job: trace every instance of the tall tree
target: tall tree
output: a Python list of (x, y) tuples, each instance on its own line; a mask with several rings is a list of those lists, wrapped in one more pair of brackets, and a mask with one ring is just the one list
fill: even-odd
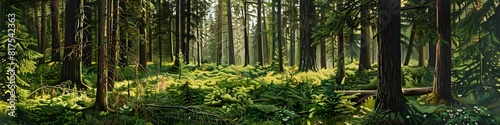
[(184, 0), (176, 0), (176, 25), (176, 33), (177, 35), (175, 43), (175, 49), (174, 54), (176, 58), (175, 58), (174, 62), (174, 66), (180, 69), (180, 57), (181, 59), (179, 51), (180, 49), (180, 44), (182, 43), (183, 39), (183, 34), (184, 30), (183, 29), (183, 25), (182, 23), (184, 18), (183, 17), (183, 13), (181, 12), (183, 9), (182, 2)]
[(92, 21), (92, 8), (90, 7), (91, 3), (90, 0), (85, 0), (86, 2), (85, 1), (86, 6), (84, 8), (84, 16), (85, 14), (84, 23), (84, 27), (86, 28), (83, 32), (84, 39), (83, 44), (82, 63), (86, 66), (90, 66), (92, 61), (92, 33), (91, 35), (92, 27), (91, 25)]
[(126, 3), (128, 1), (124, 0), (123, 2), (119, 2), (119, 5), (122, 11), (120, 12), (122, 12), (120, 17), (122, 17), (123, 23), (121, 27), (120, 28), (120, 38), (120, 59), (119, 63), (120, 67), (124, 67), (128, 66), (128, 55), (127, 57), (130, 47), (131, 49), (131, 45), (128, 40), (128, 31), (127, 33), (128, 25), (128, 17)]
[(228, 29), (228, 36), (229, 58), (229, 65), (235, 65), (235, 54), (234, 47), (233, 30), (232, 26), (231, 5), (231, 0), (227, 0), (227, 17), (228, 23), (227, 21)]
[(262, 44), (262, 0), (257, 0), (257, 22), (256, 26), (257, 28), (256, 32), (257, 36), (257, 55), (258, 61), (260, 66), (263, 66), (264, 60), (263, 58), (262, 47), (263, 49)]
[(300, 14), (301, 18), (300, 25), (301, 23), (300, 32), (300, 54), (299, 71), (304, 71), (317, 70), (314, 68), (315, 60), (315, 51), (316, 53), (315, 47), (311, 46), (313, 45), (312, 30), (314, 18), (314, 10), (315, 12), (313, 1), (315, 0), (301, 0), (300, 3)]
[[(146, 45), (147, 47), (146, 32), (146, 11), (141, 9), (141, 15), (139, 28), (140, 32), (141, 39), (140, 37), (139, 54), (139, 68), (144, 71), (147, 71), (147, 50)], [(145, 6), (143, 2), (145, 2), (146, 1), (141, 1), (141, 8), (144, 8)]]
[(453, 103), (453, 98), (451, 92), (451, 24), (450, 17), (451, 5), (450, 0), (437, 0), (436, 3), (436, 16), (437, 18), (436, 23), (438, 35), (440, 39), (438, 39), (438, 43), (436, 45), (436, 57), (434, 79), (433, 93), (436, 94), (438, 99), (446, 101), (448, 103)]
[(185, 18), (186, 18), (184, 23), (186, 31), (185, 31), (183, 52), (184, 56), (184, 60), (186, 64), (189, 64), (190, 60), (190, 41), (192, 37), (191, 36), (191, 0), (186, 0), (186, 3), (183, 5), (186, 7), (184, 11), (183, 11), (185, 14)]
[[(433, 41), (429, 41), (428, 58), (428, 67), (434, 68), (436, 63), (436, 43)], [(429, 6), (428, 10), (428, 14), (429, 13), (433, 15), (436, 13), (437, 8), (434, 8), (434, 6)], [(428, 21), (432, 24), (431, 25), (435, 27), (436, 25), (436, 24), (435, 20), (430, 20)], [(426, 0), (426, 3), (430, 3), (435, 2), (432, 0)]]
[(110, 0), (108, 5), (109, 7), (108, 12), (109, 12), (108, 16), (109, 20), (108, 22), (109, 32), (108, 30), (109, 34), (110, 46), (109, 44), (110, 49), (109, 53), (108, 78), (109, 78), (108, 83), (108, 88), (109, 90), (113, 90), (115, 82), (117, 72), (116, 69), (116, 65), (118, 46), (117, 36), (118, 16), (118, 9), (116, 9), (117, 5), (119, 4), (117, 0)]
[[(156, 36), (157, 34), (157, 40), (159, 47), (158, 45), (159, 49), (159, 66), (160, 72), (162, 67), (163, 62), (163, 58), (162, 53), (163, 49), (162, 48), (162, 30), (163, 14), (163, 4), (161, 0), (157, 0), (158, 8), (158, 19), (157, 24), (158, 22), (157, 26), (158, 30)], [(169, 27), (168, 25), (167, 27)]]
[(379, 74), (378, 75), (379, 81), (377, 90), (376, 103), (376, 109), (387, 109), (394, 112), (401, 111), (404, 107), (407, 101), (405, 97), (403, 96), (401, 88), (402, 80), (401, 65), (400, 36), (401, 32), (400, 25), (400, 0), (379, 0), (378, 11), (378, 32), (380, 33), (378, 37), (379, 47), (378, 70)]
[(218, 10), (217, 17), (218, 15), (217, 22), (217, 50), (216, 54), (217, 56), (216, 61), (217, 65), (219, 65), (221, 64), (222, 54), (222, 39), (223, 41), (222, 32), (222, 23), (223, 9), (222, 0), (218, 0)]
[[(107, 4), (105, 0), (101, 0), (103, 1), (99, 1), (99, 6), (98, 17), (99, 21), (98, 40), (99, 44), (98, 45), (98, 71), (97, 76), (98, 78), (98, 82), (96, 90), (96, 98), (95, 105), (94, 105), (98, 110), (103, 111), (107, 111), (108, 109), (106, 96), (107, 94), (107, 79), (108, 81), (107, 75), (105, 71), (106, 67), (106, 57), (107, 47), (104, 36), (105, 36), (106, 30), (105, 32), (106, 22), (105, 16), (106, 6)], [(77, 1), (75, 0), (70, 0), (73, 1)]]
[(277, 0), (277, 33), (278, 36), (277, 41), (278, 46), (277, 50), (278, 54), (278, 69), (281, 73), (282, 72), (284, 71), (283, 66), (283, 46), (282, 48), (283, 41), (282, 39), (283, 35), (282, 26), (281, 18), (282, 20), (281, 8), (282, 10), (281, 0)]
[(247, 5), (247, 1), (245, 0), (243, 0), (244, 6), (243, 15), (244, 13), (243, 18), (243, 24), (244, 36), (244, 40), (245, 56), (244, 54), (245, 58), (244, 66), (247, 66), (250, 62), (250, 52), (248, 35), (248, 31), (247, 28), (248, 30), (247, 20), (248, 22), (247, 17), (248, 17), (247, 12), (248, 10)]
[(41, 58), (39, 58), (39, 63), (37, 64), (44, 64), (45, 62), (45, 56), (46, 42), (46, 28), (47, 24), (46, 15), (47, 17), (46, 8), (47, 4), (46, 0), (42, 0), (41, 9), (41, 28), (40, 30), (41, 34), (38, 46), (38, 52), (44, 56)]
[(51, 61), (58, 61), (58, 62), (62, 61), (60, 51), (60, 45), (59, 26), (59, 0), (51, 0), (51, 9), (52, 33), (51, 53)]
[[(338, 58), (337, 63), (338, 68), (336, 78), (336, 82), (337, 84), (341, 84), (345, 76), (345, 69), (344, 65), (345, 61), (344, 44), (344, 39), (343, 26), (344, 25), (340, 26), (340, 31), (338, 32), (337, 39), (337, 43), (338, 51), (337, 49)], [(340, 6), (343, 6), (341, 1), (340, 1), (338, 2), (337, 3), (337, 10), (341, 11), (340, 10), (343, 8)]]
[(360, 65), (358, 69), (361, 71), (367, 69), (371, 69), (371, 56), (370, 52), (371, 46), (371, 42), (372, 42), (370, 34), (371, 34), (369, 19), (370, 14), (369, 10), (370, 6), (369, 3), (370, 2), (366, 3), (361, 6), (361, 29), (362, 27), (361, 35), (360, 62), (359, 66)]
[(291, 12), (291, 16), (290, 20), (291, 24), (290, 30), (290, 50), (289, 65), (291, 66), (295, 66), (295, 61), (296, 57), (295, 55), (296, 51), (295, 46), (296, 41), (295, 38), (295, 32), (297, 28), (296, 27), (297, 14), (294, 0), (290, 0), (289, 4), (289, 8)]
[(80, 44), (82, 40), (81, 37), (77, 37), (77, 28), (80, 21), (77, 17), (79, 12), (80, 4), (79, 0), (67, 0), (66, 4), (65, 25), (66, 23), (65, 30), (65, 38), (64, 36), (65, 41), (64, 57), (62, 69), (60, 78), (59, 83), (61, 83), (69, 80), (74, 84), (76, 84), (77, 88), (82, 89), (88, 88), (83, 83), (81, 79), (81, 53), (79, 44)]

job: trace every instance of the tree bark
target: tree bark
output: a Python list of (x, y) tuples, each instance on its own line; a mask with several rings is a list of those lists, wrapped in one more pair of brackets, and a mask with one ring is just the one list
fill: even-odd
[(262, 51), (263, 46), (262, 36), (262, 0), (257, 0), (257, 23), (256, 25), (257, 29), (256, 34), (257, 32), (257, 47), (258, 53), (257, 53), (259, 65), (262, 66), (263, 66), (263, 55)]
[(105, 71), (106, 67), (106, 57), (107, 47), (105, 41), (104, 34), (106, 33), (105, 29), (106, 25), (105, 13), (106, 9), (106, 4), (105, 0), (101, 0), (99, 4), (99, 30), (98, 34), (99, 34), (98, 40), (99, 44), (98, 51), (98, 73), (97, 75), (99, 83), (97, 84), (96, 93), (96, 100), (95, 105), (99, 111), (107, 111), (108, 109), (106, 96), (107, 90), (107, 75)]
[(184, 52), (183, 50), (185, 64), (189, 64), (190, 60), (190, 49), (191, 31), (191, 13), (190, 15), (191, 9), (191, 0), (186, 0), (187, 3), (184, 5), (186, 5), (185, 16), (186, 19), (184, 24), (186, 25), (186, 30), (184, 38), (184, 42), (185, 41), (183, 45), (184, 45)]
[(223, 39), (222, 34), (222, 28), (223, 22), (222, 24), (223, 13), (223, 9), (222, 0), (218, 0), (218, 16), (217, 20), (218, 22), (217, 29), (218, 34), (217, 35), (217, 56), (216, 60), (217, 66), (221, 65), (222, 53), (222, 43)]
[(42, 14), (41, 21), (41, 28), (40, 30), (41, 34), (38, 46), (39, 53), (43, 55), (41, 59), (40, 57), (39, 60), (38, 64), (44, 64), (45, 62), (45, 52), (46, 44), (45, 46), (46, 40), (46, 27), (47, 23), (46, 16), (46, 10), (47, 2), (44, 0), (42, 0), (41, 9), (41, 16)]
[(380, 33), (378, 37), (379, 47), (379, 59), (378, 57), (379, 65), (378, 71), (379, 73), (378, 77), (379, 79), (378, 89), (376, 100), (376, 110), (383, 109), (388, 109), (393, 112), (397, 112), (402, 110), (406, 104), (407, 100), (403, 95), (401, 90), (402, 78), (401, 70), (400, 31), (400, 0), (379, 0), (378, 29)]
[[(162, 8), (163, 4), (162, 5), (161, 1), (157, 1), (158, 7), (158, 22), (157, 26), (158, 30), (157, 31), (157, 35), (156, 33), (158, 40), (157, 38), (159, 47), (158, 51), (159, 53), (159, 68), (161, 72), (163, 62), (163, 58), (162, 51), (163, 51), (162, 46), (162, 34), (163, 34), (162, 30), (161, 26), (162, 28), (163, 16), (163, 12)], [(169, 30), (168, 32), (170, 32)]]
[(371, 43), (372, 41), (370, 33), (371, 34), (369, 19), (370, 14), (369, 9), (370, 5), (367, 3), (361, 6), (361, 29), (362, 27), (361, 35), (360, 62), (358, 70), (362, 71), (366, 69), (372, 69), (371, 64), (371, 52), (370, 54), (371, 48)]
[(248, 33), (247, 26), (248, 28), (247, 21), (247, 10), (248, 12), (247, 4), (246, 0), (243, 0), (244, 6), (244, 12), (242, 13), (244, 13), (243, 17), (244, 15), (243, 21), (244, 39), (245, 55), (245, 61), (244, 66), (247, 66), (250, 62), (250, 53), (249, 48), (250, 50), (249, 43)]
[(77, 24), (81, 21), (77, 17), (79, 10), (80, 4), (79, 0), (67, 0), (66, 2), (65, 29), (65, 42), (64, 57), (62, 69), (60, 78), (59, 83), (61, 83), (69, 80), (70, 81), (77, 86), (78, 89), (88, 89), (82, 82), (81, 77), (81, 53), (79, 44), (80, 44), (82, 40), (81, 37), (77, 38), (76, 36), (77, 32)]
[(92, 37), (91, 33), (92, 29), (91, 23), (92, 17), (92, 9), (91, 9), (89, 0), (85, 0), (86, 7), (84, 7), (84, 14), (86, 18), (84, 18), (84, 27), (86, 28), (83, 32), (84, 36), (83, 47), (82, 62), (84, 66), (90, 66), (92, 61)]
[(314, 11), (315, 11), (314, 7), (313, 0), (303, 1), (301, 0), (300, 3), (301, 28), (301, 38), (300, 44), (301, 42), (299, 69), (299, 71), (303, 71), (303, 72), (312, 70), (315, 71), (316, 69), (314, 68), (315, 56), (316, 49), (312, 45), (314, 41), (313, 42), (312, 34), (312, 30), (314, 18)]
[(126, 3), (128, 1), (122, 1), (124, 2), (120, 2), (119, 5), (122, 9), (123, 14), (121, 14), (123, 18), (122, 18), (125, 25), (122, 26), (124, 27), (120, 27), (120, 62), (119, 64), (121, 68), (128, 66), (128, 56), (127, 56), (129, 52), (130, 44), (128, 40), (128, 31), (127, 33), (128, 25), (128, 17)]
[(116, 78), (117, 71), (116, 70), (117, 50), (118, 50), (117, 31), (116, 31), (118, 24), (118, 9), (116, 9), (116, 7), (119, 3), (118, 4), (118, 0), (111, 0), (108, 6), (110, 6), (109, 12), (110, 12), (109, 16), (110, 20), (109, 19), (110, 34), (109, 36), (111, 41), (110, 42), (110, 48), (109, 55), (110, 53), (109, 59), (108, 79), (109, 78), (108, 84), (109, 90), (113, 90)]
[(436, 3), (436, 12), (437, 18), (436, 23), (438, 34), (440, 38), (436, 46), (436, 59), (434, 80), (433, 93), (437, 94), (437, 98), (440, 100), (444, 100), (448, 103), (452, 103), (454, 99), (453, 98), (451, 92), (451, 36), (451, 32), (450, 15), (451, 7), (450, 0), (437, 0)]
[[(342, 25), (340, 31), (337, 36), (337, 37), (338, 59), (337, 66), (338, 66), (336, 78), (336, 82), (337, 84), (341, 84), (345, 76), (345, 67), (344, 62), (345, 64), (344, 44), (344, 38), (343, 27)], [(343, 8), (341, 6), (342, 2), (338, 2), (337, 5), (337, 9), (339, 10)]]
[(59, 0), (51, 0), (51, 9), (52, 33), (51, 53), (51, 61), (55, 61), (59, 62), (63, 59), (61, 59), (60, 48), (60, 44), (59, 25)]
[(277, 31), (278, 29), (277, 36), (278, 37), (277, 39), (278, 49), (277, 47), (278, 57), (278, 69), (281, 73), (282, 72), (284, 71), (283, 66), (283, 42), (282, 38), (283, 36), (282, 25), (281, 19), (282, 21), (281, 8), (282, 10), (281, 0), (277, 0)]
[[(145, 24), (146, 26), (146, 12), (142, 12), (141, 15), (140, 23), (140, 27), (139, 27), (141, 39), (140, 38), (139, 53), (139, 68), (144, 71), (147, 71), (147, 49), (146, 30)], [(141, 1), (141, 6), (143, 6), (143, 4)]]
[(228, 18), (227, 16), (228, 24), (228, 40), (229, 38), (228, 42), (229, 46), (228, 45), (229, 49), (229, 65), (235, 65), (235, 54), (234, 47), (233, 34), (232, 21), (231, 17), (232, 19), (231, 12), (231, 0), (227, 0), (227, 12)]

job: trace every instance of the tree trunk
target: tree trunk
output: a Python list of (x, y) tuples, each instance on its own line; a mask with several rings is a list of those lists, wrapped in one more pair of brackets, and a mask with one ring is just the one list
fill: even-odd
[(161, 72), (163, 62), (163, 58), (162, 51), (163, 51), (162, 46), (162, 34), (163, 34), (162, 30), (161, 26), (162, 28), (163, 16), (163, 12), (162, 8), (163, 4), (162, 5), (161, 1), (157, 1), (158, 7), (158, 22), (157, 26), (158, 30), (157, 29), (157, 34), (156, 34), (158, 39), (156, 40), (158, 40), (159, 50), (158, 48), (159, 52), (159, 68)]
[(340, 32), (337, 36), (337, 44), (338, 48), (337, 51), (338, 56), (337, 65), (338, 66), (336, 78), (336, 82), (337, 84), (341, 84), (342, 81), (345, 76), (345, 62), (344, 45), (344, 40), (343, 27)]
[(296, 60), (295, 53), (296, 53), (295, 46), (295, 32), (297, 28), (296, 27), (296, 23), (295, 23), (297, 18), (297, 14), (295, 4), (296, 3), (292, 0), (291, 0), (289, 4), (290, 5), (291, 15), (292, 15), (290, 19), (291, 24), (290, 33), (290, 55), (289, 59), (290, 63), (289, 62), (290, 66), (294, 66), (295, 64), (295, 58)]
[(310, 1), (300, 1), (300, 5), (301, 27), (301, 35), (300, 40), (301, 38), (300, 44), (301, 42), (299, 69), (299, 71), (308, 71), (312, 70), (315, 71), (314, 65), (315, 61), (315, 51), (316, 53), (315, 47), (312, 46), (313, 42), (314, 42), (312, 36), (312, 28), (314, 21), (314, 11), (315, 11), (314, 7), (313, 0), (308, 0)]
[(264, 62), (263, 55), (262, 51), (263, 53), (262, 47), (263, 49), (262, 32), (262, 0), (257, 0), (257, 23), (256, 25), (257, 29), (256, 34), (257, 32), (257, 47), (258, 53), (257, 53), (259, 65), (262, 66), (263, 66)]
[(221, 65), (222, 53), (222, 43), (223, 39), (222, 34), (223, 33), (222, 28), (223, 22), (222, 24), (223, 13), (223, 9), (222, 0), (218, 0), (218, 14), (217, 22), (218, 20), (217, 29), (218, 29), (217, 32), (218, 32), (217, 37), (217, 56), (216, 60), (217, 66)]
[(231, 16), (232, 18), (231, 13), (231, 0), (227, 0), (227, 10), (228, 18), (227, 16), (228, 24), (228, 40), (229, 38), (228, 42), (229, 46), (228, 45), (229, 49), (229, 65), (235, 65), (235, 53), (234, 49), (233, 34), (232, 21)]
[(419, 58), (418, 62), (418, 66), (421, 67), (425, 66), (424, 65), (424, 61), (425, 63), (424, 58), (424, 53), (425, 53), (424, 49), (424, 45), (420, 45), (419, 48), (419, 57), (417, 58)]
[(183, 58), (181, 57), (180, 56), (180, 52), (181, 48), (182, 48), (180, 44), (184, 43), (183, 42), (184, 31), (183, 27), (184, 28), (183, 22), (184, 24), (183, 9), (182, 3), (183, 5), (183, 0), (177, 0), (176, 3), (176, 24), (177, 38), (175, 44), (175, 49), (174, 53), (176, 58), (175, 59), (174, 63), (174, 67), (176, 67), (180, 69), (180, 58)]
[(169, 4), (168, 2), (164, 2), (163, 5), (162, 9), (166, 9), (167, 19), (168, 24), (167, 25), (167, 35), (168, 33), (167, 42), (168, 40), (166, 47), (166, 56), (170, 58), (169, 59), (170, 62), (174, 60), (172, 49), (173, 50), (172, 40), (174, 39), (172, 37), (173, 27), (172, 25), (174, 20), (172, 20), (172, 12), (170, 11)]
[[(148, 59), (149, 61), (153, 61), (153, 46), (152, 42), (153, 44), (152, 40), (153, 42), (152, 31), (152, 22), (149, 22), (147, 23), (151, 25), (148, 25), (148, 28), (147, 33), (148, 33), (146, 41), (147, 40), (148, 42)], [(149, 15), (151, 14), (147, 13), (147, 20), (150, 21), (151, 19), (150, 20)]]
[[(263, 45), (265, 46), (263, 46), (265, 57), (264, 56), (265, 60), (265, 64), (268, 65), (270, 64), (270, 60), (272, 57), (270, 56), (269, 41), (269, 37), (268, 39), (269, 33), (267, 32), (262, 36), (263, 38)], [(268, 31), (267, 30), (266, 15), (264, 7), (263, 6), (262, 16), (264, 25), (263, 28), (264, 31)]]
[(190, 55), (189, 51), (190, 51), (191, 30), (191, 24), (191, 13), (190, 15), (191, 9), (191, 0), (186, 0), (187, 3), (185, 4), (187, 8), (186, 9), (184, 12), (185, 12), (185, 15), (186, 19), (184, 23), (186, 26), (186, 31), (184, 37), (184, 41), (185, 41), (183, 45), (184, 45), (184, 52), (183, 50), (185, 64), (189, 64)]
[(121, 47), (120, 54), (120, 62), (119, 64), (121, 68), (128, 66), (128, 56), (127, 56), (129, 52), (130, 44), (128, 40), (128, 33), (127, 31), (128, 27), (127, 23), (128, 25), (128, 15), (126, 12), (127, 9), (126, 4), (127, 1), (122, 1), (124, 2), (120, 2), (119, 5), (122, 9), (123, 14), (121, 14), (123, 18), (123, 21), (126, 24), (121, 27), (120, 28), (120, 49)]
[(65, 29), (65, 40), (64, 59), (60, 78), (59, 83), (61, 83), (69, 80), (70, 81), (77, 86), (78, 89), (88, 89), (82, 82), (81, 77), (81, 53), (79, 45), (78, 45), (81, 41), (81, 37), (75, 39), (77, 34), (77, 30), (76, 28), (79, 21), (76, 17), (80, 11), (79, 10), (80, 4), (79, 0), (67, 0), (66, 8), (65, 23), (66, 24)]
[[(338, 59), (337, 66), (338, 66), (336, 78), (336, 82), (337, 84), (341, 84), (345, 76), (345, 67), (344, 62), (345, 64), (344, 44), (344, 39), (343, 26), (339, 27), (341, 28), (340, 31), (337, 36), (337, 43), (338, 51), (337, 49)], [(338, 10), (342, 9), (341, 4), (343, 3), (339, 2), (337, 4), (337, 8)]]
[(99, 2), (99, 30), (98, 34), (99, 34), (98, 40), (99, 44), (98, 51), (99, 56), (98, 57), (98, 71), (97, 78), (99, 83), (97, 84), (96, 95), (96, 99), (95, 106), (101, 111), (107, 111), (108, 109), (106, 96), (107, 94), (107, 76), (105, 71), (106, 67), (106, 55), (107, 47), (105, 41), (104, 35), (106, 32), (105, 33), (106, 22), (105, 17), (106, 3), (104, 0)]
[(90, 66), (92, 61), (92, 33), (91, 35), (92, 28), (91, 24), (92, 16), (92, 9), (91, 9), (89, 0), (87, 0), (85, 1), (86, 7), (84, 7), (84, 13), (86, 18), (84, 18), (84, 27), (86, 28), (83, 32), (84, 36), (83, 47), (82, 62), (84, 66)]
[(45, 62), (45, 52), (46, 44), (45, 46), (46, 40), (46, 27), (47, 23), (46, 18), (46, 10), (47, 2), (44, 0), (42, 0), (41, 9), (41, 16), (42, 14), (41, 21), (41, 28), (40, 30), (41, 34), (38, 46), (39, 53), (43, 55), (39, 60), (38, 64), (44, 64)]
[(369, 3), (367, 3), (361, 6), (361, 29), (362, 27), (361, 35), (360, 62), (358, 70), (361, 71), (365, 70), (366, 69), (372, 69), (371, 64), (371, 52), (370, 54), (371, 48), (371, 44), (372, 40), (371, 35), (369, 19), (368, 19), (370, 14), (369, 11), (369, 7), (370, 7)]
[(116, 70), (116, 65), (117, 53), (116, 53), (118, 49), (117, 32), (116, 30), (118, 25), (118, 14), (118, 9), (114, 8), (119, 4), (118, 1), (119, 0), (111, 0), (108, 6), (110, 7), (108, 12), (110, 12), (109, 17), (110, 15), (109, 25), (110, 29), (109, 27), (110, 34), (109, 36), (111, 41), (110, 42), (109, 61), (108, 77), (109, 79), (108, 84), (109, 90), (113, 90), (116, 78), (117, 71)]
[(59, 0), (51, 0), (51, 10), (52, 32), (51, 55), (51, 61), (55, 61), (59, 62), (63, 59), (61, 59), (60, 49), (60, 45), (59, 26)]
[(244, 66), (246, 66), (250, 63), (250, 59), (249, 42), (248, 33), (247, 28), (248, 30), (247, 26), (248, 28), (247, 21), (247, 10), (248, 12), (247, 4), (246, 0), (243, 0), (244, 6), (244, 13), (243, 17), (244, 15), (243, 21), (244, 39), (245, 55), (245, 61)]
[[(400, 28), (400, 0), (379, 0), (378, 25), (378, 29), (380, 33), (378, 37), (379, 45), (379, 61), (378, 76), (379, 80), (376, 101), (376, 110), (383, 109), (388, 109), (393, 112), (397, 112), (402, 110), (406, 104), (406, 99), (403, 95), (401, 89), (402, 78), (401, 67), (401, 59)], [(397, 6), (390, 6), (392, 5), (399, 5)]]
[(282, 36), (283, 38), (282, 24), (281, 26), (282, 22), (281, 21), (282, 17), (281, 13), (282, 9), (281, 0), (276, 0), (278, 1), (277, 6), (277, 31), (278, 29), (277, 35), (278, 39), (277, 37), (278, 46), (277, 50), (278, 54), (278, 69), (281, 73), (282, 72), (284, 71), (283, 66), (283, 43)]
[(453, 98), (451, 92), (451, 32), (450, 17), (450, 13), (451, 7), (450, 0), (438, 0), (436, 4), (436, 14), (437, 19), (436, 23), (438, 34), (440, 38), (436, 46), (436, 59), (434, 80), (433, 93), (437, 94), (437, 98), (440, 100), (444, 100), (448, 103), (452, 103), (454, 99)]
[(407, 48), (407, 51), (405, 61), (403, 65), (405, 66), (409, 66), (408, 65), (411, 59), (412, 51), (413, 53), (414, 39), (415, 35), (416, 25), (412, 24), (411, 32), (410, 37), (409, 44)]
[[(147, 49), (146, 30), (145, 26), (146, 24), (146, 12), (142, 12), (141, 15), (140, 23), (140, 27), (139, 27), (141, 39), (140, 38), (139, 53), (139, 68), (144, 71), (147, 71)], [(143, 6), (142, 3), (141, 1), (141, 6)]]

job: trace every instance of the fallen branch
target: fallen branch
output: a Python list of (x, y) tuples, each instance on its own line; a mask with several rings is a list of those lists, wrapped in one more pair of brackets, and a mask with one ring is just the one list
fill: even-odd
[[(368, 98), (376, 95), (377, 90), (346, 90), (344, 91), (336, 91), (339, 92), (347, 94), (345, 95), (350, 95), (358, 93), (360, 93), (360, 95), (355, 100), (356, 102), (360, 102)], [(426, 94), (431, 93), (433, 88), (431, 87), (423, 87), (421, 88), (406, 88), (402, 89), (403, 95), (406, 96), (413, 96), (422, 95)]]

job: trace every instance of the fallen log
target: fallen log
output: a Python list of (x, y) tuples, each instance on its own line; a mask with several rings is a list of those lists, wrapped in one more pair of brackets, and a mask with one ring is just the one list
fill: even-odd
[[(368, 98), (376, 95), (377, 90), (346, 90), (344, 91), (335, 91), (338, 92), (343, 93), (346, 95), (350, 95), (358, 93), (360, 93), (356, 99), (353, 101), (360, 102)], [(419, 88), (403, 88), (402, 91), (404, 96), (411, 96), (424, 95), (432, 92), (433, 87), (423, 87)]]

